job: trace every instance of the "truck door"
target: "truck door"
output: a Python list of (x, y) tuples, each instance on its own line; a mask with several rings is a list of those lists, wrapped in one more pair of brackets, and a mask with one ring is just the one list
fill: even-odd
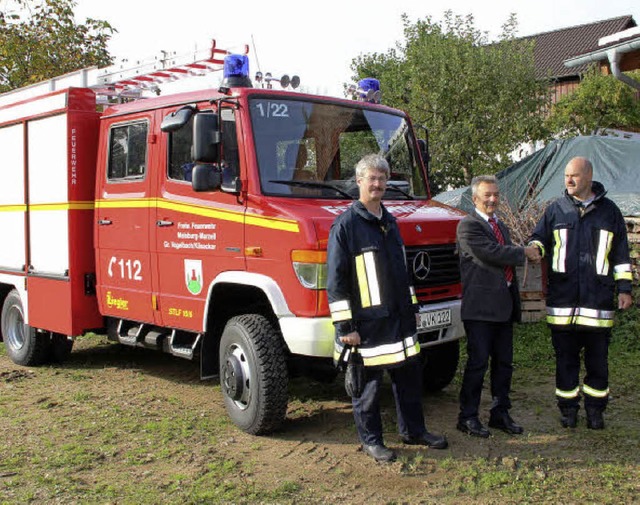
[[(163, 133), (166, 156), (165, 172), (159, 179), (155, 227), (155, 251), (158, 269), (158, 290), (159, 308), (164, 326), (200, 332), (206, 328), (206, 309), (210, 285), (218, 276), (223, 275), (230, 279), (239, 272), (245, 270), (244, 242), (245, 205), (235, 193), (220, 190), (198, 193), (193, 190), (191, 184), (191, 169), (192, 121), (173, 133)], [(211, 168), (221, 172), (224, 186), (231, 187), (239, 177), (244, 159), (238, 146), (238, 135), (234, 109), (226, 108), (220, 112), (223, 150), (221, 162)], [(171, 113), (170, 109), (163, 111), (164, 115)]]
[(151, 253), (150, 220), (153, 216), (151, 209), (156, 204), (151, 198), (151, 181), (153, 176), (151, 169), (154, 165), (149, 147), (153, 142), (153, 116), (141, 115), (134, 118), (108, 123), (106, 137), (102, 137), (100, 172), (97, 176), (96, 215), (96, 232), (98, 280), (98, 298), (102, 314), (120, 318), (150, 323), (156, 322), (155, 312), (156, 300), (152, 293), (153, 287)]

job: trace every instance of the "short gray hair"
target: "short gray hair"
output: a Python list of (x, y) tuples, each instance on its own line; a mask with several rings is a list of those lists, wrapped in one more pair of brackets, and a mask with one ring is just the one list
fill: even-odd
[(494, 184), (498, 185), (498, 179), (493, 175), (480, 175), (474, 177), (471, 182), (472, 196), (477, 196), (478, 188), (482, 183), (490, 184)]
[(378, 154), (369, 154), (362, 157), (355, 167), (355, 171), (356, 177), (363, 177), (367, 170), (372, 170), (383, 171), (388, 179), (390, 175), (390, 168), (388, 163), (386, 159), (382, 156)]

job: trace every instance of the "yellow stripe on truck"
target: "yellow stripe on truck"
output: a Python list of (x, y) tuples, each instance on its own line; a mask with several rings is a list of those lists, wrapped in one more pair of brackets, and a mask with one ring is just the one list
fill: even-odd
[(135, 208), (154, 207), (183, 213), (198, 216), (239, 223), (245, 223), (249, 225), (296, 233), (299, 233), (299, 226), (297, 221), (285, 219), (261, 216), (226, 210), (218, 208), (188, 204), (160, 199), (125, 199), (123, 200), (97, 200), (95, 204), (96, 208), (104, 209), (113, 208)]

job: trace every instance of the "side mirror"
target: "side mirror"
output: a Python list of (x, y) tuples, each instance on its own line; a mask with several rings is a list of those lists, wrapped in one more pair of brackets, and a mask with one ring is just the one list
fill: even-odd
[(185, 126), (189, 122), (191, 118), (197, 111), (196, 105), (187, 105), (167, 115), (163, 120), (160, 127), (162, 132), (173, 132), (178, 130)]
[(194, 161), (202, 163), (217, 163), (220, 140), (220, 132), (218, 126), (218, 114), (211, 112), (199, 112), (193, 119), (193, 146), (192, 153)]
[(192, 174), (192, 187), (194, 191), (198, 192), (211, 191), (220, 189), (222, 181), (222, 177), (218, 168), (211, 165), (197, 164), (193, 167)]

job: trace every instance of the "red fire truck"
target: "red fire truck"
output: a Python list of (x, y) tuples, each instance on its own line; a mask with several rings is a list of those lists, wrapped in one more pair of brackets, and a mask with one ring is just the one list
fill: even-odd
[[(384, 204), (399, 221), (420, 306), (420, 341), (423, 349), (425, 388), (438, 390), (452, 381), (458, 362), (458, 340), (465, 334), (460, 319), (461, 288), (454, 234), (462, 213), (430, 200), (427, 180), (425, 143), (417, 140), (409, 118), (402, 112), (373, 102), (372, 90), (356, 90), (361, 101), (317, 96), (272, 87), (270, 77), (257, 75), (255, 87), (249, 78), (246, 57), (213, 47), (204, 57), (185, 63), (177, 59), (127, 71), (88, 69), (0, 96), (0, 230), (4, 237), (0, 251), (1, 335), (9, 358), (18, 364), (31, 366), (68, 358), (75, 336), (100, 331), (121, 344), (160, 350), (187, 359), (199, 359), (202, 379), (218, 377), (228, 413), (237, 426), (251, 434), (266, 434), (277, 428), (286, 416), (289, 376), (301, 374), (334, 379), (333, 354), (334, 333), (325, 292), (327, 238), (332, 221), (358, 197), (353, 165), (366, 153), (383, 153), (393, 169)], [(225, 78), (221, 88), (146, 98), (143, 94), (160, 82), (225, 66)], [(297, 82), (283, 76), (282, 85)]]

